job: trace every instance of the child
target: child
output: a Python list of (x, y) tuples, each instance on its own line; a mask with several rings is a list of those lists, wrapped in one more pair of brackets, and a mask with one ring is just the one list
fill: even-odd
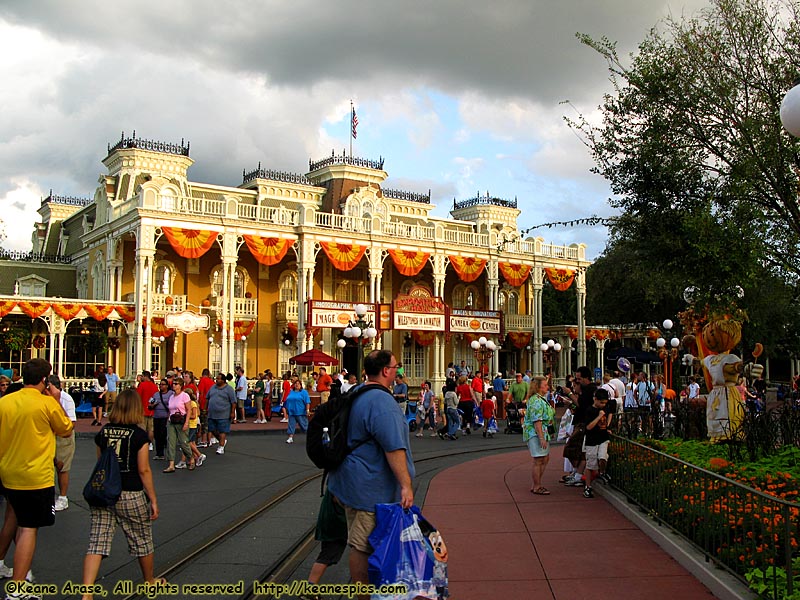
[(488, 431), (491, 419), (496, 416), (496, 408), (494, 400), (494, 394), (492, 390), (489, 390), (479, 406), (484, 420), (484, 426), (483, 437), (486, 438), (488, 432), (488, 437), (493, 438), (494, 433)]
[[(570, 403), (567, 407), (561, 419), (557, 435), (557, 441), (566, 442), (570, 437), (574, 430), (573, 422), (575, 405)], [(573, 476), (576, 471), (577, 462), (575, 465), (570, 457), (572, 455), (564, 448), (564, 468), (561, 480), (562, 483)]]
[(586, 410), (586, 433), (585, 437), (586, 469), (585, 473), (586, 483), (583, 494), (587, 498), (593, 498), (592, 483), (600, 473), (604, 474), (607, 461), (607, 451), (609, 440), (608, 430), (609, 416), (605, 411), (608, 400), (608, 391), (601, 387), (595, 391), (593, 405)]
[(205, 454), (200, 453), (197, 446), (197, 437), (199, 417), (199, 406), (196, 400), (196, 396), (194, 392), (190, 387), (185, 390), (191, 401), (191, 410), (189, 414), (188, 437), (188, 441), (197, 466), (200, 467), (206, 458)]

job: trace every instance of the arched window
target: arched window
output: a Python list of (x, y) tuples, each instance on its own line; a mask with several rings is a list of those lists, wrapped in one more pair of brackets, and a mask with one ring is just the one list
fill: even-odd
[(367, 287), (363, 280), (356, 281), (347, 279), (338, 282), (334, 295), (334, 300), (342, 302), (367, 302)]
[[(234, 276), (234, 297), (240, 298), (244, 297), (249, 277), (246, 270), (241, 267), (237, 267)], [(218, 265), (211, 273), (210, 280), (212, 291), (215, 295), (222, 295), (225, 286), (224, 277), (224, 270), (222, 265)]]
[(508, 294), (507, 309), (505, 309), (508, 314), (515, 315), (519, 314), (519, 294), (514, 291), (510, 291)]
[(154, 292), (160, 294), (172, 295), (173, 284), (176, 274), (176, 270), (173, 264), (168, 261), (159, 261), (156, 265), (155, 271)]
[(105, 262), (102, 254), (98, 254), (96, 257), (95, 263), (92, 269), (92, 299), (99, 300), (105, 299)]
[(279, 277), (279, 300), (283, 302), (297, 302), (297, 273), (294, 271), (286, 271)]
[(465, 308), (465, 286), (459, 284), (454, 287), (452, 295), (452, 302), (453, 308), (461, 309)]

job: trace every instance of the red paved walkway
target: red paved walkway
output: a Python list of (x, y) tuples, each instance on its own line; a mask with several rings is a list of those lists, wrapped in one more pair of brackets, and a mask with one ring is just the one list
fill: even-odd
[(432, 479), (422, 512), (443, 532), (448, 548), (450, 593), (455, 600), (495, 598), (529, 600), (549, 599), (564, 600), (620, 600), (697, 600), (714, 598), (712, 593), (600, 496), (585, 500), (581, 488), (568, 488), (558, 483), (563, 461), (557, 448), (544, 477), (544, 485), (552, 492), (548, 497), (529, 493), (531, 458), (527, 451), (488, 457), (465, 463), (442, 472)]

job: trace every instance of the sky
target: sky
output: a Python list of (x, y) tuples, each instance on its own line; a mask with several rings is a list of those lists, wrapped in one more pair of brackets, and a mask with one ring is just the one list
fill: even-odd
[[(124, 134), (167, 142), (189, 141), (194, 165), (189, 172), (190, 181), (239, 186), (243, 169), (266, 168), (305, 174), (309, 162), (349, 148), (350, 102), (354, 102), (359, 122), (353, 155), (370, 159), (385, 158), (386, 187), (431, 194), (437, 216), (446, 217), (453, 203), (479, 194), (518, 201), (520, 230), (550, 222), (613, 214), (607, 182), (593, 173), (590, 153), (563, 119), (581, 114), (597, 123), (603, 95), (611, 90), (604, 58), (575, 39), (578, 32), (616, 41), (620, 56), (627, 57), (665, 16), (694, 15), (708, 0), (532, 0), (340, 1), (153, 0), (120, 1), (0, 0), (0, 218), (5, 224), (5, 248), (28, 251), (39, 204), (51, 189), (58, 195), (92, 197), (108, 147)], [(540, 228), (527, 233), (558, 244), (585, 243), (590, 258), (603, 252), (608, 232), (598, 227)]]

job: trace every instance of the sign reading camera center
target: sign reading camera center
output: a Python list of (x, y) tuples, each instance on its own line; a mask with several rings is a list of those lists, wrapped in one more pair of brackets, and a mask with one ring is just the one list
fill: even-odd
[(399, 330), (433, 331), (442, 332), (446, 330), (446, 306), (440, 297), (402, 296), (394, 299), (393, 306), (393, 328)]
[(488, 334), (499, 336), (503, 335), (503, 314), (499, 311), (456, 309), (451, 309), (449, 317), (449, 331), (452, 333), (465, 333)]

